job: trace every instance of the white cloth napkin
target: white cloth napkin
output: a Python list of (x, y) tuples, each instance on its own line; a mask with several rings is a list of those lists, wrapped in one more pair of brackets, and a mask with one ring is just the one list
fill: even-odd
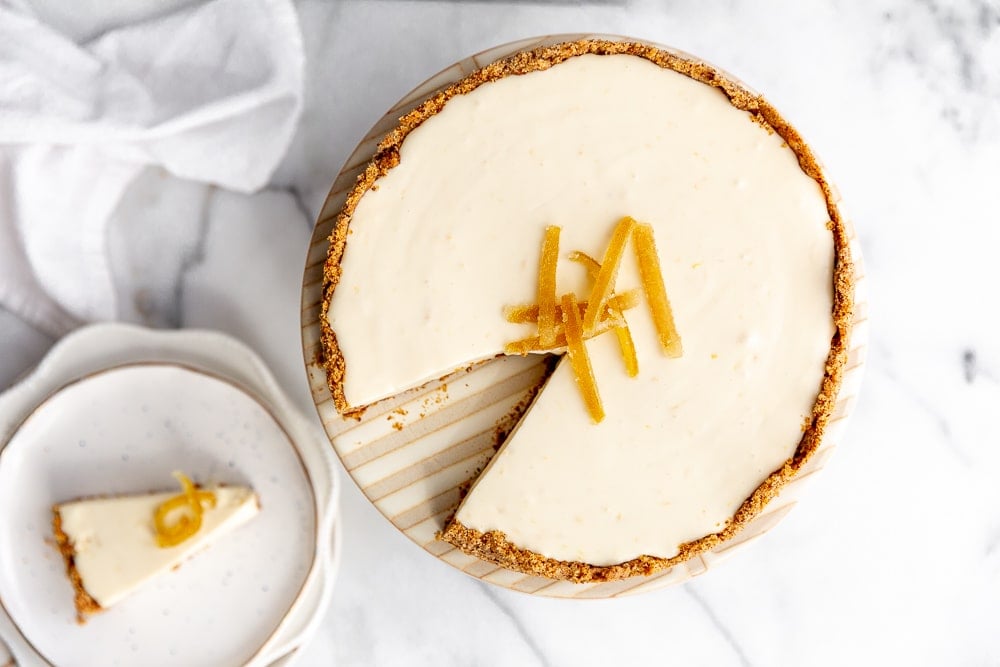
[(175, 176), (248, 193), (264, 186), (289, 146), (301, 111), (304, 57), (297, 17), (290, 0), (215, 0), (144, 20), (131, 18), (80, 45), (26, 10), (0, 5), (0, 304), (52, 335), (60, 335), (82, 322), (116, 318), (117, 307), (108, 254), (107, 226), (120, 200), (138, 175), (151, 166), (160, 167)]

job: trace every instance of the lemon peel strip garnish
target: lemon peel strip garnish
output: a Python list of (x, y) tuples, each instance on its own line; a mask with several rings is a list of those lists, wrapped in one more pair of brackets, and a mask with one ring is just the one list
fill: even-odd
[(183, 543), (201, 529), (203, 512), (206, 507), (214, 508), (217, 502), (216, 495), (212, 492), (198, 489), (188, 477), (180, 472), (173, 472), (174, 476), (182, 487), (182, 493), (166, 500), (154, 509), (154, 528), (157, 545), (162, 548), (168, 548)]

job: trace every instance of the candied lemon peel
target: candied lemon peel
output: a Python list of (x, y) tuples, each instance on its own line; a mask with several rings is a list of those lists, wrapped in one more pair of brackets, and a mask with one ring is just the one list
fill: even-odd
[[(505, 306), (504, 315), (507, 321), (511, 323), (534, 323), (538, 321), (540, 309), (538, 305), (532, 304)], [(637, 287), (622, 293), (613, 295), (608, 301), (607, 308), (622, 311), (638, 306), (640, 291)], [(555, 311), (556, 322), (562, 323), (562, 306), (557, 303)], [(577, 305), (582, 317), (589, 302), (581, 301)], [(553, 344), (548, 347), (560, 347)]]
[(508, 306), (504, 308), (505, 319), (513, 324), (536, 323), (538, 335), (507, 342), (505, 353), (525, 355), (534, 352), (555, 352), (565, 349), (569, 356), (575, 380), (588, 412), (595, 423), (603, 421), (605, 413), (585, 341), (613, 330), (616, 335), (627, 375), (632, 378), (638, 376), (639, 366), (635, 346), (624, 312), (638, 305), (640, 290), (635, 288), (622, 293), (615, 293), (617, 274), (628, 243), (632, 241), (639, 270), (641, 285), (661, 345), (667, 357), (678, 358), (684, 353), (667, 294), (651, 225), (639, 222), (626, 215), (615, 226), (601, 262), (581, 251), (572, 251), (567, 258), (584, 266), (593, 284), (587, 299), (579, 302), (573, 292), (558, 296), (556, 281), (561, 227), (549, 226), (545, 229), (539, 265), (537, 303)]
[(653, 320), (663, 348), (667, 355), (678, 359), (683, 353), (680, 335), (677, 331), (663, 280), (652, 228), (650, 224), (639, 224), (634, 231), (635, 250), (639, 266), (641, 278)]
[(154, 528), (157, 545), (162, 548), (169, 548), (182, 543), (197, 533), (201, 527), (204, 508), (214, 508), (217, 502), (215, 493), (197, 488), (193, 482), (183, 473), (175, 471), (173, 474), (183, 489), (181, 493), (164, 501), (154, 510)]
[(588, 308), (583, 320), (583, 330), (588, 331), (593, 329), (604, 306), (614, 291), (616, 277), (625, 248), (636, 222), (633, 218), (626, 216), (620, 220), (613, 230), (612, 237), (596, 275), (588, 302)]
[[(620, 304), (621, 296), (612, 296), (608, 301), (608, 311), (613, 318), (620, 319), (620, 324), (613, 328), (617, 338), (625, 366), (626, 372), (629, 377), (636, 377), (639, 371), (638, 362), (633, 339), (623, 311), (633, 306)], [(596, 280), (602, 265), (595, 259), (585, 253), (579, 251), (575, 251), (569, 254), (569, 260), (583, 264), (592, 280)], [(634, 289), (628, 292), (636, 294), (636, 304), (638, 297), (638, 290)]]
[(583, 325), (577, 308), (576, 295), (571, 292), (562, 297), (562, 306), (563, 320), (567, 342), (567, 350), (573, 370), (576, 382), (583, 396), (587, 409), (595, 423), (602, 421), (605, 415), (589, 356), (586, 349), (583, 336)]
[(545, 231), (540, 262), (538, 286), (538, 311), (537, 320), (540, 344), (545, 347), (550, 347), (554, 345), (556, 337), (556, 281), (559, 247), (559, 240), (561, 228), (557, 226), (548, 226)]

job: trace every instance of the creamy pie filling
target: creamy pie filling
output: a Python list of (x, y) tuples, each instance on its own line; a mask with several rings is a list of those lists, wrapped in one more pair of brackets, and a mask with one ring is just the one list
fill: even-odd
[[(347, 368), (342, 387), (348, 404), (358, 408), (504, 350), (504, 343), (533, 334), (531, 326), (506, 322), (503, 306), (535, 302), (541, 241), (547, 225), (562, 227), (562, 247), (600, 256), (615, 221), (627, 214), (654, 227), (665, 284), (685, 349), (679, 360), (664, 355), (645, 303), (628, 312), (641, 372), (629, 378), (613, 335), (586, 342), (607, 416), (596, 426), (589, 417), (565, 358), (458, 510), (456, 520), (479, 531), (501, 530), (513, 544), (554, 559), (609, 566), (642, 555), (672, 558), (681, 544), (719, 530), (760, 483), (794, 453), (819, 391), (834, 329), (832, 315), (834, 246), (824, 194), (781, 138), (731, 105), (720, 91), (638, 57), (581, 55), (544, 71), (503, 78), (454, 98), (405, 138), (398, 162), (357, 204), (327, 316)], [(581, 265), (559, 258), (558, 293), (587, 294), (590, 283)], [(619, 292), (641, 285), (634, 257), (627, 252), (616, 284)]]

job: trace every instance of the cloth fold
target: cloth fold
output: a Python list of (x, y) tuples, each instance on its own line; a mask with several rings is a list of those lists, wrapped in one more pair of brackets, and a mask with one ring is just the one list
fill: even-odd
[(116, 318), (116, 291), (108, 257), (107, 225), (123, 195), (139, 174), (148, 167), (161, 168), (173, 176), (248, 193), (264, 187), (290, 145), (302, 106), (304, 54), (296, 13), (289, 0), (217, 0), (118, 26), (81, 45), (26, 12), (0, 6), (0, 304), (47, 332), (58, 336), (84, 321)]

